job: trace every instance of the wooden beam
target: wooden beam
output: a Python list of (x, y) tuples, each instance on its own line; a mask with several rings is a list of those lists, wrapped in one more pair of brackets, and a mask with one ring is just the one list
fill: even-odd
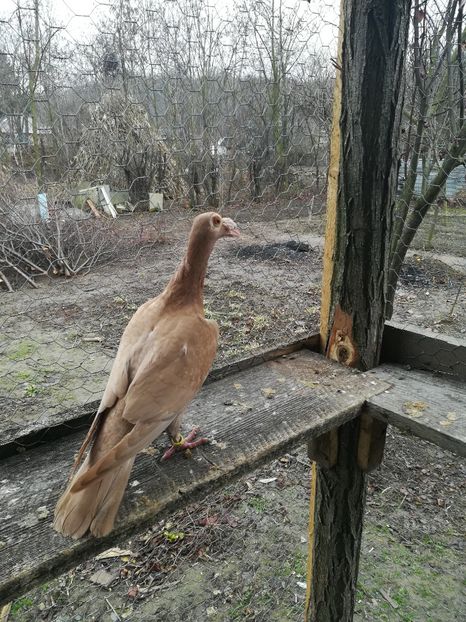
[(382, 346), (381, 362), (406, 365), (416, 368), (447, 374), (466, 381), (466, 346), (465, 342), (447, 335), (435, 333), (430, 330), (391, 321), (385, 324)]
[[(404, 59), (409, 26), (410, 0), (398, 0), (388, 3), (381, 0), (341, 0), (340, 33), (334, 103), (327, 199), (327, 220), (322, 287), (321, 322), (321, 344), (328, 357), (348, 366), (368, 370), (378, 363), (381, 348), (386, 298), (386, 284), (393, 210), (396, 187), (399, 130), (401, 122)], [(381, 462), (386, 426), (365, 413), (364, 417), (342, 426), (338, 433), (338, 441), (328, 437), (316, 439), (308, 451), (318, 460), (313, 472), (309, 543), (309, 557), (305, 622), (351, 622), (353, 615), (366, 487), (365, 473)]]
[(365, 473), (371, 472), (380, 465), (383, 459), (386, 435), (387, 425), (383, 420), (376, 419), (371, 411), (365, 407), (362, 411), (360, 417), (360, 426), (357, 453), (357, 462), (360, 470)]
[(466, 382), (454, 378), (413, 369), (408, 369), (395, 365), (383, 365), (370, 372), (376, 380), (383, 380), (391, 384), (390, 388), (379, 396), (370, 398), (367, 403), (367, 411), (384, 422), (408, 431), (421, 438), (466, 458)]
[[(312, 473), (309, 539), (310, 544), (308, 570), (311, 580), (307, 582), (306, 620), (333, 622), (345, 622), (352, 619), (356, 586), (366, 489), (364, 474), (355, 463), (355, 450), (359, 435), (359, 417), (340, 428), (338, 436), (338, 460), (332, 468), (326, 468), (314, 462)], [(352, 529), (352, 536), (348, 537), (348, 528)]]
[(189, 409), (184, 426), (188, 429), (194, 424), (202, 426), (202, 433), (217, 441), (195, 451), (190, 461), (176, 455), (170, 463), (161, 463), (160, 459), (166, 439), (159, 439), (156, 446), (138, 455), (114, 532), (102, 539), (86, 538), (75, 542), (54, 532), (51, 527), (54, 506), (63, 487), (85, 432), (79, 432), (1, 461), (0, 503), (0, 605), (19, 596), (39, 584), (60, 574), (97, 553), (139, 532), (159, 519), (279, 455), (356, 417), (364, 401), (379, 391), (385, 391), (388, 386), (354, 370), (350, 370), (308, 350), (302, 350), (225, 377), (204, 387)]
[[(338, 429), (334, 428), (326, 433), (310, 441), (308, 445), (308, 457), (314, 462), (325, 468), (332, 468), (337, 463), (338, 453), (338, 437), (339, 439)], [(311, 481), (312, 486), (315, 484)], [(314, 520), (312, 516), (311, 521)]]

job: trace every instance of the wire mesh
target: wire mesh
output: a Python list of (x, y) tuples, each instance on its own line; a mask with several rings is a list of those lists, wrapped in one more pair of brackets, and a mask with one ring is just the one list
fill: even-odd
[[(462, 2), (429, 2), (416, 0), (414, 3), (406, 70), (406, 88), (402, 135), (402, 151), (399, 163), (399, 192), (395, 207), (391, 265), (389, 280), (389, 297), (392, 301), (397, 281), (401, 281), (395, 306), (397, 314), (405, 320), (414, 315), (441, 332), (445, 324), (449, 324), (448, 333), (464, 334), (461, 324), (462, 288), (464, 276), (464, 261), (456, 256), (464, 257), (466, 245), (464, 204), (463, 199), (465, 181), (464, 166), (464, 58), (464, 31)], [(409, 307), (410, 296), (404, 292), (406, 286), (418, 287), (421, 291), (418, 296), (429, 310), (422, 320), (419, 313)], [(435, 290), (445, 285), (449, 291), (447, 296), (436, 296)], [(418, 249), (429, 253), (416, 253)]]
[[(326, 184), (339, 3), (285, 0), (224, 3), (201, 0), (62, 1), (8, 0), (0, 10), (0, 214), (1, 377), (2, 433), (12, 438), (68, 420), (78, 405), (92, 408), (101, 397), (123, 329), (138, 306), (161, 291), (179, 262), (192, 219), (197, 212), (215, 210), (236, 220), (243, 231), (240, 241), (218, 245), (211, 260), (205, 292), (206, 315), (218, 322), (222, 338), (215, 367), (318, 330)], [(302, 451), (287, 455), (244, 480), (173, 516), (105, 557), (93, 561), (13, 603), (11, 620), (86, 620), (293, 620), (302, 618), (307, 541), (308, 460)], [(463, 3), (414, 0), (410, 37), (398, 195), (395, 208), (388, 296), (394, 296), (393, 319), (462, 338), (465, 328), (465, 232)], [(460, 558), (458, 535), (461, 508), (459, 462), (446, 453), (393, 432), (383, 469), (371, 477), (357, 616), (362, 620), (454, 620), (460, 605), (455, 577)], [(405, 577), (419, 555), (417, 582)], [(446, 589), (431, 587), (441, 572)]]

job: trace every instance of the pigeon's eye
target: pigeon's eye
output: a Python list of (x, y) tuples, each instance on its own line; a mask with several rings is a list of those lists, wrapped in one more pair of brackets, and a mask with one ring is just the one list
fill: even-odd
[(221, 218), (218, 216), (214, 216), (212, 220), (212, 223), (214, 227), (216, 227), (220, 226), (221, 222)]

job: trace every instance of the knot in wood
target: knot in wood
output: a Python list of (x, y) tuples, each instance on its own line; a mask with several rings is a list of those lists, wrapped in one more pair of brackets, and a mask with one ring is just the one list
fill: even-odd
[(359, 356), (357, 346), (353, 339), (352, 329), (353, 327), (352, 317), (341, 309), (338, 304), (335, 310), (334, 323), (331, 331), (327, 348), (327, 356), (332, 359), (344, 365), (355, 367), (357, 364)]
[(343, 345), (338, 345), (336, 348), (337, 358), (340, 363), (347, 363), (350, 354), (347, 348)]
[(329, 354), (330, 358), (337, 361), (342, 364), (349, 366), (355, 365), (357, 361), (357, 351), (351, 339), (348, 335), (343, 334), (339, 330), (334, 341), (331, 345)]

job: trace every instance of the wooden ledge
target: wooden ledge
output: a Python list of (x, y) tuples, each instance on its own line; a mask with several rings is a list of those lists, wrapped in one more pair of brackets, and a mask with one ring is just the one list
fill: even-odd
[(85, 432), (77, 432), (1, 461), (0, 496), (0, 604), (10, 601), (39, 584), (62, 573), (97, 553), (142, 530), (164, 515), (170, 513), (268, 460), (355, 417), (367, 399), (389, 388), (386, 382), (370, 373), (364, 374), (337, 364), (309, 350), (302, 350), (228, 376), (206, 385), (190, 408), (184, 424), (185, 430), (194, 424), (201, 425), (202, 433), (217, 441), (195, 451), (193, 459), (187, 460), (178, 455), (168, 463), (160, 464), (161, 447), (166, 443), (165, 438), (138, 456), (114, 532), (104, 539), (86, 538), (76, 542), (52, 531), (51, 524), (54, 507)]
[(392, 384), (389, 390), (380, 395), (375, 395), (368, 400), (367, 407), (369, 413), (399, 428), (409, 431), (415, 435), (466, 458), (466, 383), (451, 377), (414, 369), (407, 369), (398, 365), (383, 365), (370, 372), (379, 380)]
[[(0, 421), (0, 459), (31, 449), (37, 446), (82, 430), (87, 430), (101, 401), (97, 400), (40, 419), (38, 422), (30, 422), (25, 425), (18, 424), (7, 427)], [(242, 370), (248, 369), (290, 353), (306, 348), (315, 351), (319, 351), (320, 339), (320, 334), (297, 336), (292, 343), (280, 343), (270, 344), (267, 349), (260, 349), (252, 355), (235, 360), (230, 363), (212, 369), (205, 383), (206, 385), (210, 383)]]
[(430, 330), (407, 324), (402, 324), (391, 321), (385, 324), (382, 346), (381, 363), (405, 365), (418, 369), (451, 375), (466, 382), (466, 345), (465, 341), (443, 334), (436, 333)]

